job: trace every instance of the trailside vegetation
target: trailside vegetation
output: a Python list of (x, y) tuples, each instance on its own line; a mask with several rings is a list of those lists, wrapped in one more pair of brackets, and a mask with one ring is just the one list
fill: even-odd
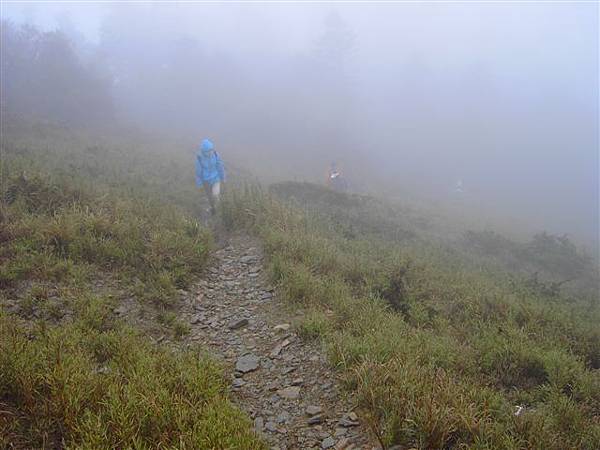
[[(249, 419), (229, 401), (223, 369), (200, 348), (184, 348), (176, 342), (188, 329), (173, 313), (180, 300), (180, 290), (188, 288), (207, 262), (212, 245), (211, 233), (195, 219), (197, 195), (181, 178), (186, 162), (159, 156), (159, 150), (132, 141), (129, 146), (114, 146), (54, 126), (21, 124), (7, 127), (2, 143), (2, 206), (0, 222), (0, 448), (214, 448), (261, 449), (265, 446), (254, 433)], [(125, 306), (135, 305), (141, 314), (127, 317)]]
[[(412, 233), (390, 233), (393, 216), (373, 214), (373, 205), (364, 197), (336, 193), (309, 184), (291, 183), (267, 191), (255, 185), (229, 193), (222, 206), (223, 221), (229, 228), (246, 228), (262, 237), (270, 262), (270, 273), (284, 299), (304, 312), (297, 326), (306, 338), (320, 339), (350, 390), (355, 391), (374, 431), (385, 446), (397, 444), (420, 448), (537, 449), (600, 449), (600, 315), (597, 302), (537, 290), (515, 276), (474, 267), (466, 253), (451, 246), (422, 240)], [(313, 208), (281, 197), (280, 192), (298, 191), (294, 197), (319, 194)], [(564, 258), (573, 258), (571, 247)]]

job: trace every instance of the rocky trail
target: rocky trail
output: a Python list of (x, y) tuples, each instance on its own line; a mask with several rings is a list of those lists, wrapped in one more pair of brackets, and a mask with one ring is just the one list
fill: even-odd
[(263, 274), (263, 258), (259, 245), (246, 236), (231, 236), (222, 248), (216, 251), (214, 261), (203, 280), (198, 283), (187, 299), (180, 313), (180, 319), (190, 324), (191, 331), (186, 339), (204, 346), (223, 360), (231, 375), (232, 398), (254, 421), (255, 430), (275, 449), (370, 449), (379, 448), (353, 409), (352, 399), (341, 394), (335, 376), (318, 343), (302, 340), (290, 325), (290, 321)]

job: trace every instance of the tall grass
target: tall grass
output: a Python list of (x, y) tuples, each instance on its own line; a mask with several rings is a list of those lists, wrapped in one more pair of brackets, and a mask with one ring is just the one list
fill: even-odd
[(80, 307), (77, 321), (62, 327), (35, 327), (29, 330), (0, 312), (0, 396), (4, 411), (0, 418), (0, 445), (4, 448), (169, 448), (193, 449), (202, 448), (260, 449), (264, 447), (253, 433), (249, 421), (226, 399), (227, 384), (220, 367), (202, 353), (190, 350), (178, 353), (154, 345), (142, 336), (119, 323), (112, 323), (101, 301), (91, 299)]
[[(390, 237), (388, 226), (379, 229), (366, 218), (349, 234), (352, 217), (343, 218), (339, 199), (322, 209), (300, 208), (296, 202), (290, 204), (255, 186), (228, 194), (222, 209), (224, 223), (231, 227), (245, 227), (263, 238), (270, 262), (270, 272), (284, 298), (306, 311), (300, 330), (305, 337), (321, 339), (328, 350), (333, 365), (339, 368), (368, 416), (370, 424), (385, 445), (396, 444), (426, 448), (487, 448), (600, 449), (600, 374), (598, 360), (600, 345), (599, 313), (597, 305), (571, 297), (550, 299), (542, 292), (520, 288), (520, 283), (507, 283), (510, 276), (474, 269), (462, 252), (412, 236)], [(298, 196), (313, 195), (323, 189), (295, 184), (287, 188), (299, 190)], [(318, 199), (341, 196), (324, 192)], [(368, 233), (356, 232), (357, 227), (368, 227)], [(352, 215), (359, 214), (354, 205)]]
[[(115, 146), (51, 126), (8, 126), (2, 141), (2, 190), (0, 227), (0, 448), (240, 448), (265, 448), (252, 431), (250, 422), (228, 399), (222, 368), (199, 349), (184, 350), (156, 344), (150, 339), (166, 335), (176, 341), (189, 330), (175, 318), (182, 289), (187, 289), (207, 263), (212, 244), (211, 233), (196, 220), (202, 205), (185, 158), (166, 158), (159, 148), (146, 148), (137, 144)], [(122, 302), (140, 313), (131, 318), (138, 324), (142, 320), (143, 330), (116, 319), (113, 310)]]
[[(167, 302), (177, 288), (187, 287), (193, 273), (204, 265), (211, 244), (209, 233), (193, 219), (185, 215), (172, 206), (149, 199), (141, 200), (114, 192), (95, 197), (91, 190), (80, 191), (53, 181), (47, 175), (31, 173), (26, 175), (8, 175), (2, 238), (5, 244), (0, 252), (0, 286), (4, 288), (16, 287), (19, 281), (44, 279), (72, 281), (74, 272), (88, 267), (89, 276), (103, 272), (125, 281), (138, 280), (146, 284), (150, 290), (161, 285), (166, 293), (162, 299)], [(58, 271), (51, 268), (63, 268)]]

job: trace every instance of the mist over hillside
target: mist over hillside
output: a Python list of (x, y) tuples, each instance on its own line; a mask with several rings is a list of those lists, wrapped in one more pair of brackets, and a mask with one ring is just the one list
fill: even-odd
[[(457, 213), (483, 218), (482, 223), (519, 223), (531, 233), (542, 230), (568, 235), (596, 249), (598, 238), (598, 12), (595, 4), (452, 4), (438, 5), (216, 4), (34, 5), (3, 5), (3, 110), (78, 124), (124, 123), (175, 136), (193, 149), (204, 135), (213, 138), (225, 155), (270, 182), (291, 179), (322, 182), (329, 164), (336, 160), (356, 190), (414, 201), (426, 200), (444, 207), (460, 204)], [(457, 203), (453, 190), (459, 179), (464, 185), (464, 194)]]
[(1, 3), (0, 146), (0, 449), (110, 448), (399, 450), (404, 449), (552, 450), (600, 448), (600, 284), (598, 245), (598, 4), (586, 3), (445, 2), (440, 3)]

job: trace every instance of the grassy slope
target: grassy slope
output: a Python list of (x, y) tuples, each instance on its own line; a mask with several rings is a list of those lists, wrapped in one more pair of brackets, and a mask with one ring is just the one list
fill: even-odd
[(35, 448), (262, 448), (248, 421), (227, 399), (225, 382), (220, 368), (199, 349), (175, 351), (151, 343), (143, 332), (114, 317), (113, 307), (133, 299), (144, 304), (151, 317), (159, 319), (157, 330), (177, 338), (186, 332), (186, 325), (176, 321), (173, 309), (179, 300), (178, 289), (186, 288), (204, 265), (211, 247), (210, 234), (192, 218), (199, 207), (187, 161), (182, 157), (165, 158), (161, 148), (122, 139), (115, 145), (54, 127), (5, 124), (2, 145), (3, 204), (0, 233), (0, 301), (7, 309), (0, 314), (0, 447)]
[[(323, 339), (333, 362), (346, 377), (349, 388), (356, 391), (374, 429), (384, 443), (398, 443), (425, 448), (538, 448), (543, 449), (600, 448), (600, 335), (597, 299), (564, 297), (539, 285), (480, 267), (481, 254), (472, 254), (421, 238), (407, 220), (365, 198), (337, 194), (311, 185), (290, 184), (274, 187), (275, 196), (255, 187), (229, 194), (223, 205), (223, 219), (229, 227), (246, 227), (262, 236), (270, 259), (270, 271), (284, 297), (306, 311), (300, 326), (306, 336)], [(279, 200), (283, 197), (311, 197), (313, 206)], [(517, 405), (525, 407), (519, 415), (514, 414)]]
[(592, 301), (597, 299), (600, 282), (597, 263), (587, 253), (578, 249), (566, 236), (554, 236), (540, 232), (528, 240), (516, 241), (489, 229), (470, 228), (458, 224), (452, 218), (419, 208), (359, 195), (341, 196), (331, 191), (325, 190), (316, 185), (292, 183), (276, 183), (269, 188), (279, 197), (293, 202), (295, 206), (326, 216), (338, 227), (338, 231), (347, 237), (362, 236), (396, 241), (402, 240), (404, 245), (417, 241), (430, 246), (437, 243), (438, 249), (451, 254), (452, 263), (467, 266), (470, 271), (484, 269), (493, 274), (509, 273), (518, 278), (529, 277), (529, 281), (534, 282), (532, 274), (537, 274), (538, 282), (546, 282), (550, 288), (553, 283), (564, 293), (574, 294)]
[[(517, 262), (560, 281), (564, 265), (583, 265), (588, 277), (587, 263), (557, 241), (520, 246), (489, 234), (467, 236), (469, 243), (439, 244), (427, 217), (366, 198), (336, 194), (313, 185), (282, 184), (273, 188), (274, 196), (257, 189), (231, 192), (223, 206), (223, 220), (231, 227), (244, 227), (261, 235), (270, 256), (270, 271), (283, 296), (306, 311), (300, 327), (305, 337), (322, 339), (351, 389), (356, 390), (372, 426), (385, 443), (402, 443), (423, 448), (462, 447), (481, 448), (600, 448), (600, 354), (597, 297), (557, 294), (546, 281), (522, 279), (499, 270)], [(51, 127), (19, 125), (4, 131), (2, 168), (4, 204), (1, 233), (0, 273), (1, 301), (18, 299), (18, 307), (0, 316), (0, 367), (1, 437), (28, 447), (60, 442), (72, 447), (173, 447), (260, 448), (244, 418), (228, 403), (219, 368), (197, 350), (173, 353), (153, 344), (113, 316), (112, 307), (133, 297), (150, 306), (174, 338), (186, 332), (185, 325), (172, 320), (179, 289), (188, 285), (210, 250), (210, 236), (190, 217), (199, 211), (187, 154), (164, 157), (167, 145), (116, 138), (107, 141)], [(524, 413), (514, 416), (514, 405), (525, 405)]]

